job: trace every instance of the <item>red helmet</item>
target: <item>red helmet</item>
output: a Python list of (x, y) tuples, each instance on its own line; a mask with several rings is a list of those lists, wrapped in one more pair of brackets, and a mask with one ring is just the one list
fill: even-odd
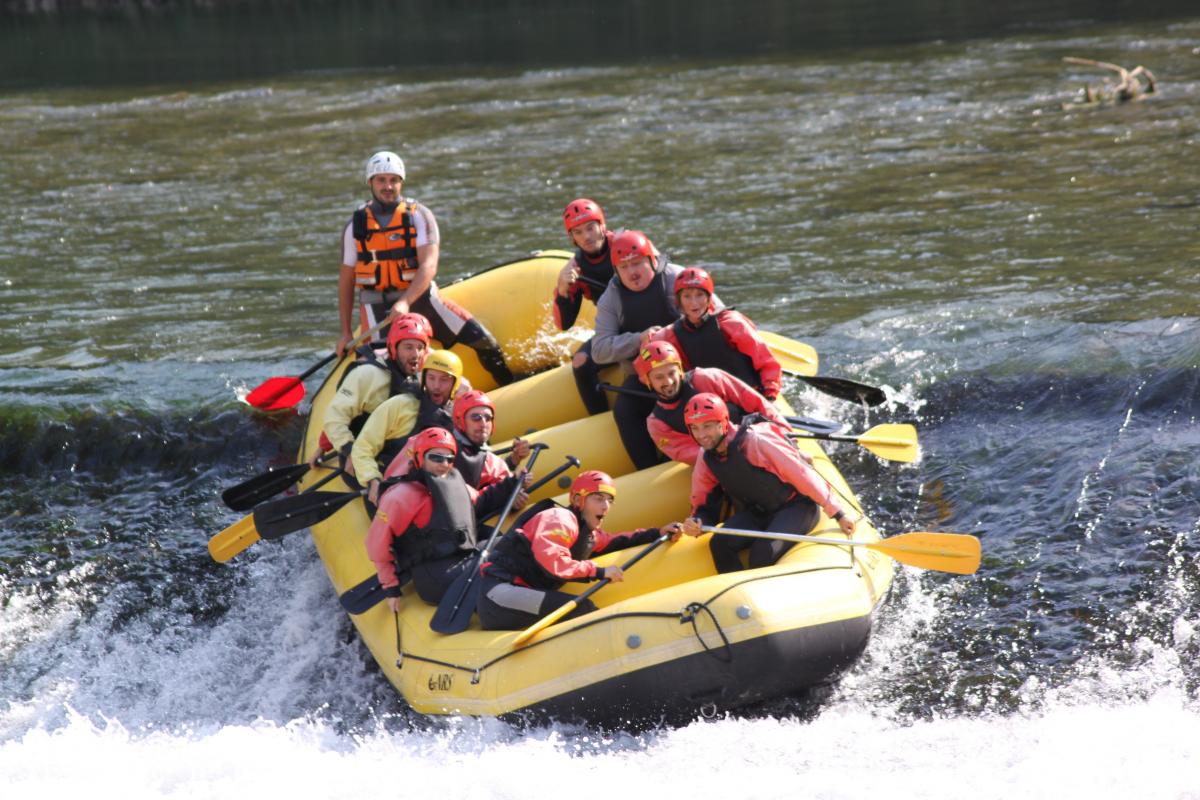
[(728, 409), (724, 401), (716, 394), (704, 392), (696, 395), (688, 402), (685, 408), (684, 418), (685, 424), (689, 426), (710, 421), (717, 421), (722, 423), (723, 428), (730, 428), (730, 419)]
[(433, 449), (444, 448), (457, 455), (457, 443), (452, 433), (444, 428), (436, 427), (427, 428), (412, 436), (407, 443), (407, 448), (411, 451), (413, 463), (418, 467), (422, 467), (427, 452)]
[(644, 256), (651, 258), (651, 264), (656, 263), (657, 252), (650, 240), (641, 231), (625, 230), (615, 237), (611, 246), (611, 259), (615, 267)]
[(474, 408), (484, 407), (488, 409), (495, 415), (495, 408), (494, 404), (485, 392), (475, 389), (459, 394), (455, 401), (453, 407), (453, 420), (456, 427), (465, 432), (466, 426), (466, 416), (469, 411)]
[(606, 224), (603, 212), (595, 202), (586, 198), (578, 198), (567, 205), (563, 213), (564, 226), (568, 234), (576, 227), (590, 221), (597, 221), (602, 227)]
[(683, 289), (694, 288), (702, 289), (710, 295), (715, 294), (714, 284), (710, 274), (704, 269), (697, 267), (687, 267), (675, 278), (674, 291), (677, 296)]
[(683, 369), (683, 364), (680, 355), (674, 346), (665, 341), (651, 341), (634, 359), (634, 368), (639, 378), (644, 384), (649, 385), (649, 374), (653, 369), (673, 362)]
[(419, 313), (411, 312), (399, 316), (390, 326), (387, 343), (387, 348), (389, 355), (392, 359), (396, 359), (396, 347), (400, 341), (408, 339), (419, 340), (427, 346), (433, 335), (432, 327), (428, 319)]
[(583, 498), (592, 493), (605, 493), (616, 499), (616, 490), (613, 479), (608, 474), (598, 470), (587, 470), (579, 474), (571, 484), (569, 495), (573, 503), (576, 498)]

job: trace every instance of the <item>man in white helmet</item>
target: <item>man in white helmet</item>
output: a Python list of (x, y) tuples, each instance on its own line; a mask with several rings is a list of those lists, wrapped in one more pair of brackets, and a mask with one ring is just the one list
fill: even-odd
[[(460, 341), (476, 350), (481, 362), (501, 386), (513, 380), (493, 335), (465, 310), (440, 296), (435, 282), (440, 248), (437, 223), (432, 213), (422, 204), (401, 194), (406, 173), (403, 161), (395, 152), (379, 151), (367, 161), (365, 175), (373, 198), (355, 212), (342, 234), (342, 257), (339, 281), (339, 314), (341, 337), (337, 348), (340, 356), (353, 337), (353, 312), (355, 289), (360, 291), (360, 321), (364, 329), (374, 326), (391, 311), (401, 314), (411, 311), (422, 314), (431, 322), (435, 337), (446, 349)], [(381, 348), (388, 332), (384, 328), (373, 343)]]

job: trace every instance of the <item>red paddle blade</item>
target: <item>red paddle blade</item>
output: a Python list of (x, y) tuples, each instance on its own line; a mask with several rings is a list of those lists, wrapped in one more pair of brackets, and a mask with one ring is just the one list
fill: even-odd
[(270, 378), (246, 395), (245, 401), (252, 406), (262, 411), (276, 411), (294, 408), (305, 396), (305, 386), (296, 376), (279, 376)]

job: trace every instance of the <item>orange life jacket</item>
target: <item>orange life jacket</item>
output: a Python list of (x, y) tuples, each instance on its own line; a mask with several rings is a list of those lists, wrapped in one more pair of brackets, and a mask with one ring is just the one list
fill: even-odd
[(352, 233), (358, 244), (358, 255), (355, 267), (355, 283), (359, 287), (381, 291), (406, 289), (415, 277), (418, 266), (415, 222), (416, 202), (406, 199), (398, 205), (388, 227), (381, 227), (368, 206), (358, 209), (353, 216)]

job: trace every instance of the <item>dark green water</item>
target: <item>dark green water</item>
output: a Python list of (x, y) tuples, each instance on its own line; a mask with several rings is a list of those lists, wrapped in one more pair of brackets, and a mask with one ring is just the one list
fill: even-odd
[[(1200, 192), (1194, 178), (1200, 144), (1200, 17), (1126, 18), (980, 33), (977, 6), (953, 37), (855, 47), (780, 47), (668, 58), (600, 59), (585, 50), (582, 64), (455, 59), (448, 49), (442, 67), (314, 60), (313, 67), (368, 63), (374, 67), (226, 77), (259, 68), (233, 59), (203, 80), (176, 81), (207, 35), (202, 24), (153, 83), (124, 55), (86, 81), (41, 72), (0, 92), (0, 217), (7, 221), (0, 239), (0, 620), (3, 624), (0, 736), (69, 724), (64, 705), (135, 725), (218, 726), (310, 716), (355, 730), (394, 704), (346, 632), (305, 542), (257, 550), (232, 569), (205, 561), (206, 538), (234, 518), (216, 500), (221, 488), (289, 455), (296, 424), (269, 427), (245, 414), (233, 390), (306, 368), (336, 340), (337, 233), (363, 194), (360, 173), (367, 154), (387, 145), (408, 161), (407, 192), (427, 203), (442, 223), (444, 280), (564, 240), (558, 221), (563, 204), (581, 193), (599, 200), (614, 225), (641, 228), (678, 261), (710, 267), (723, 293), (762, 325), (814, 344), (825, 372), (885, 385), (893, 401), (873, 417), (793, 386), (790, 397), (807, 412), (863, 427), (884, 420), (917, 420), (924, 456), (913, 468), (884, 465), (846, 446), (834, 457), (887, 532), (917, 529), (974, 531), (984, 540), (985, 566), (972, 580), (904, 572), (883, 616), (877, 643), (832, 702), (830, 714), (882, 713), (896, 736), (920, 721), (961, 746), (964, 765), (1009, 779), (1025, 797), (1041, 786), (986, 760), (991, 741), (971, 723), (1003, 724), (1013, 740), (1055, 736), (1022, 720), (1050, 716), (1081, 737), (1089, 722), (1052, 716), (1066, 706), (1097, 710), (1162, 697), (1195, 726), (1200, 608), (1197, 399)], [(1162, 91), (1149, 101), (1085, 111), (1060, 109), (1103, 75), (1060, 63), (1067, 54), (1153, 68)], [(1166, 749), (1144, 738), (1127, 755), (1158, 777), (1178, 775)], [(63, 25), (95, 30), (112, 22), (5, 18), (8, 32)], [(882, 769), (894, 778), (940, 763), (936, 753)], [(1144, 719), (1133, 711), (1104, 720), (1115, 736)], [(282, 670), (283, 690), (254, 671), (257, 659)], [(757, 731), (750, 742), (773, 753), (772, 731)], [(775, 8), (780, 32), (795, 24), (782, 3)], [(727, 744), (721, 723), (699, 741)], [(644, 14), (685, 13), (667, 3)], [(789, 704), (757, 713), (791, 715)], [(170, 16), (139, 25), (180, 24)]]

